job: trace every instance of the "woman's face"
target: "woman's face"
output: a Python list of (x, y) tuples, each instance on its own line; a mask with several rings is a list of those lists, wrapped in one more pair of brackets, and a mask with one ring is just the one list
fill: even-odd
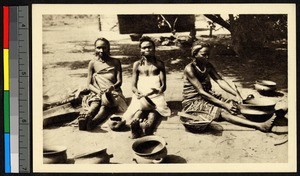
[(102, 57), (104, 56), (108, 56), (109, 54), (109, 50), (108, 46), (104, 41), (100, 40), (98, 40), (95, 44), (95, 52), (96, 56)]
[(155, 54), (155, 49), (152, 43), (148, 41), (143, 41), (145, 42), (141, 43), (141, 54), (144, 56), (154, 56)]
[(204, 47), (200, 49), (195, 56), (196, 59), (201, 62), (204, 63), (208, 62), (210, 51), (211, 50), (207, 47)]

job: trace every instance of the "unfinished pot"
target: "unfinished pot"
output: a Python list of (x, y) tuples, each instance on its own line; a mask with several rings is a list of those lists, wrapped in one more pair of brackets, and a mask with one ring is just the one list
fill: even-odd
[(241, 111), (245, 109), (256, 110), (268, 112), (273, 111), (275, 111), (274, 107), (275, 109), (276, 102), (268, 98), (257, 98), (246, 101), (246, 104), (239, 104), (238, 106)]
[(113, 156), (113, 154), (107, 154), (107, 150), (106, 148), (95, 152), (83, 153), (85, 154), (78, 155), (74, 157), (75, 161), (75, 164), (101, 164), (110, 163), (110, 158), (114, 157)]
[(46, 164), (62, 164), (67, 162), (67, 155), (66, 150), (67, 152), (67, 147), (63, 146), (50, 145), (48, 146), (44, 146), (43, 149), (43, 163)]
[(156, 107), (155, 103), (148, 97), (146, 96), (144, 97), (143, 97), (139, 99), (140, 105), (140, 110), (154, 110)]
[(166, 144), (165, 140), (161, 137), (153, 135), (149, 136), (146, 136), (138, 139), (134, 142), (132, 146), (133, 154), (133, 160), (137, 162), (138, 163), (148, 164), (152, 163), (154, 164), (161, 163), (166, 156), (167, 155), (167, 151)]
[(106, 92), (102, 94), (101, 99), (101, 105), (109, 107), (114, 107), (116, 106), (116, 102), (115, 98), (111, 92)]

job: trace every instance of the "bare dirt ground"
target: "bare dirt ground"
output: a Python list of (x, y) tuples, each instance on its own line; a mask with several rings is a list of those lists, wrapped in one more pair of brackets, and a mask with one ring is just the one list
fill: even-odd
[[(157, 46), (157, 56), (165, 62), (167, 69), (167, 89), (165, 95), (172, 112), (171, 118), (163, 119), (155, 134), (161, 136), (167, 141), (168, 155), (165, 159), (164, 163), (283, 163), (288, 162), (288, 142), (281, 145), (273, 145), (287, 139), (287, 134), (264, 133), (244, 127), (239, 127), (226, 122), (214, 122), (211, 128), (200, 134), (191, 133), (186, 131), (180, 122), (177, 112), (181, 110), (182, 88), (182, 69), (191, 60), (187, 59), (190, 53), (190, 48), (180, 48), (176, 46)], [(98, 37), (106, 37), (111, 43), (111, 54), (121, 60), (123, 69), (123, 83), (122, 88), (126, 98), (130, 98), (132, 94), (130, 88), (132, 63), (138, 59), (139, 53), (138, 42), (132, 42), (128, 35), (120, 35), (115, 31), (98, 31), (97, 20), (83, 21), (75, 24), (70, 23), (44, 26), (43, 31), (43, 93), (45, 102), (53, 101), (62, 99), (73, 90), (86, 84), (87, 64), (93, 56), (93, 42)], [(271, 55), (253, 56), (253, 59), (246, 60), (238, 57), (221, 55), (216, 50), (211, 61), (222, 75), (230, 82), (236, 82), (244, 98), (250, 93), (257, 97), (263, 97), (253, 89), (253, 83), (259, 79), (269, 79), (278, 83), (278, 95), (269, 98), (277, 101), (276, 110), (287, 105), (287, 59), (285, 50), (277, 50)], [(68, 147), (67, 154), (69, 158), (81, 153), (106, 148), (109, 154), (113, 154), (112, 163), (133, 163), (131, 147), (133, 140), (128, 138), (130, 131), (118, 132), (111, 131), (105, 124), (91, 132), (79, 131), (78, 127), (58, 125), (44, 128), (44, 145), (63, 145)], [(229, 41), (227, 35), (217, 35), (213, 42), (220, 42)], [(204, 33), (197, 32), (197, 38), (201, 40), (209, 40), (200, 36), (209, 32), (205, 31)], [(151, 34), (152, 37), (157, 38), (163, 34)], [(179, 35), (187, 35), (183, 33)]]

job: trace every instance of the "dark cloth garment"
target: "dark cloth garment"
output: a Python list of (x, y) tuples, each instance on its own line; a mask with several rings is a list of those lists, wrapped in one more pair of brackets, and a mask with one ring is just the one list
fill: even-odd
[[(201, 96), (197, 89), (194, 86), (189, 80), (186, 76), (184, 76), (183, 87), (183, 99), (182, 103), (183, 111), (188, 112), (203, 112), (209, 114), (206, 118), (210, 120), (216, 119), (220, 117), (221, 109), (223, 109), (219, 107), (210, 102)], [(209, 67), (212, 65), (208, 64), (206, 71), (206, 72), (202, 73), (198, 71), (194, 74), (196, 75), (204, 90), (208, 93), (221, 100), (225, 102), (229, 101), (230, 100), (224, 98), (220, 95), (217, 94), (211, 90), (212, 86), (210, 79), (209, 72)], [(197, 67), (195, 63), (191, 63), (191, 66), (195, 68)]]

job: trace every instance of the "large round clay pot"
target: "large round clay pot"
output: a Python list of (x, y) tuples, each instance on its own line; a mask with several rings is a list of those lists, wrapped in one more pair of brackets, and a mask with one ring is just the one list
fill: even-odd
[(113, 156), (112, 154), (110, 155), (107, 154), (107, 150), (106, 148), (95, 152), (83, 153), (85, 154), (78, 155), (74, 157), (75, 161), (75, 164), (101, 164), (110, 163), (110, 158), (114, 157)]
[(166, 156), (167, 155), (167, 151), (166, 144), (165, 140), (161, 137), (153, 135), (149, 136), (146, 136), (138, 139), (132, 144), (133, 156), (133, 160), (134, 160), (138, 163), (148, 164), (152, 163), (157, 164), (157, 163), (161, 163)]
[(249, 120), (251, 121), (258, 122), (264, 122), (271, 118), (273, 116), (274, 112), (275, 111), (263, 111), (252, 109), (242, 109), (241, 112), (241, 114)]
[(63, 146), (58, 146), (52, 145), (54, 146), (49, 145), (51, 146), (44, 146), (43, 149), (43, 163), (46, 164), (59, 164), (66, 163), (67, 161), (67, 157), (66, 150), (67, 152), (67, 147)]
[(263, 111), (266, 112), (275, 111), (274, 107), (275, 109), (276, 102), (268, 98), (257, 98), (249, 100), (248, 99), (247, 103), (238, 105), (240, 110), (248, 109), (253, 110)]
[(140, 110), (154, 110), (156, 107), (155, 103), (148, 97), (146, 96), (144, 97), (143, 97), (139, 99), (140, 105)]

